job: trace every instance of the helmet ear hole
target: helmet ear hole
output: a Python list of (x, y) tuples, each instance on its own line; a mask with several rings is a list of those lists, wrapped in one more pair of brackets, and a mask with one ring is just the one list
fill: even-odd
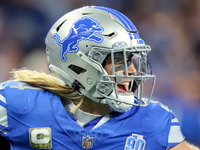
[(87, 71), (86, 70), (78, 66), (74, 65), (71, 65), (67, 68), (69, 68), (77, 74), (78, 74), (78, 75), (83, 73)]

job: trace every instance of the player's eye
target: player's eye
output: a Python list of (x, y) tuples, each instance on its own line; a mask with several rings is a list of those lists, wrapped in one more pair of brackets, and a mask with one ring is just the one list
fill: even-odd
[(122, 53), (115, 53), (114, 56), (114, 61), (115, 65), (117, 63), (123, 63), (124, 62), (124, 58)]
[[(123, 53), (116, 53), (114, 54), (114, 62), (115, 64), (124, 64), (124, 56)], [(131, 55), (131, 57), (130, 57), (130, 54), (129, 53), (126, 54), (126, 61), (129, 61), (129, 59), (133, 56)], [(129, 58), (130, 57), (130, 58)]]
[(114, 58), (114, 64), (123, 64), (124, 62), (124, 60), (120, 59)]
[[(124, 57), (123, 52), (118, 53), (120, 52), (116, 53), (114, 53), (114, 64), (116, 65), (120, 65), (124, 64)], [(133, 55), (132, 53), (127, 53), (126, 56), (126, 61), (131, 61), (131, 59)], [(107, 61), (107, 63), (111, 63), (111, 57), (110, 55)]]

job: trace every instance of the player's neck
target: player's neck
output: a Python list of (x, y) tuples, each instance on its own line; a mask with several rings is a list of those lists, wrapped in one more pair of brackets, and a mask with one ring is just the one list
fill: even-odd
[[(97, 115), (104, 115), (112, 112), (112, 111), (107, 104), (103, 104), (97, 103), (92, 100), (88, 99), (90, 98), (85, 98), (82, 104), (79, 108), (81, 110), (85, 112)], [(77, 105), (80, 101), (78, 100), (73, 100), (74, 104)]]

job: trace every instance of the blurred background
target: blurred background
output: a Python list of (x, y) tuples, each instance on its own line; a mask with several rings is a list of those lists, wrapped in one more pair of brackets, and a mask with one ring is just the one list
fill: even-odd
[(153, 73), (157, 78), (156, 84), (152, 100), (160, 101), (174, 111), (181, 125), (181, 128), (188, 142), (200, 146), (200, 1), (198, 0), (153, 0), (149, 1), (143, 0), (1, 0), (0, 3), (0, 82), (10, 79), (9, 71), (16, 68), (28, 67), (28, 69), (48, 72), (46, 63), (44, 39), (48, 31), (55, 21), (64, 14), (76, 8), (88, 5), (93, 5), (106, 6), (117, 10), (123, 13), (132, 20), (138, 29), (141, 37), (152, 49), (150, 56), (152, 63)]

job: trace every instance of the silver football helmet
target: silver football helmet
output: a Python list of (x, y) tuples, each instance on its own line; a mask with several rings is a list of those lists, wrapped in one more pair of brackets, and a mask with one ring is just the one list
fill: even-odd
[[(151, 50), (150, 46), (146, 45), (140, 37), (136, 28), (132, 22), (125, 16), (116, 10), (104, 7), (89, 6), (77, 9), (66, 14), (56, 21), (49, 31), (45, 40), (46, 46), (46, 51), (48, 67), (51, 75), (58, 78), (77, 92), (84, 95), (92, 100), (99, 103), (108, 104), (113, 111), (123, 112), (129, 110), (133, 105), (140, 106), (146, 106), (151, 98), (155, 82), (155, 76), (151, 74), (151, 66), (149, 58), (149, 53)], [(152, 85), (149, 96), (146, 100), (143, 97), (143, 90), (146, 79), (152, 79)], [(131, 64), (136, 70), (135, 74), (131, 74), (128, 72), (128, 68)], [(112, 67), (112, 73), (108, 73), (104, 67), (109, 63)], [(124, 83), (124, 79), (131, 81)], [(123, 73), (119, 72), (123, 69)]]

